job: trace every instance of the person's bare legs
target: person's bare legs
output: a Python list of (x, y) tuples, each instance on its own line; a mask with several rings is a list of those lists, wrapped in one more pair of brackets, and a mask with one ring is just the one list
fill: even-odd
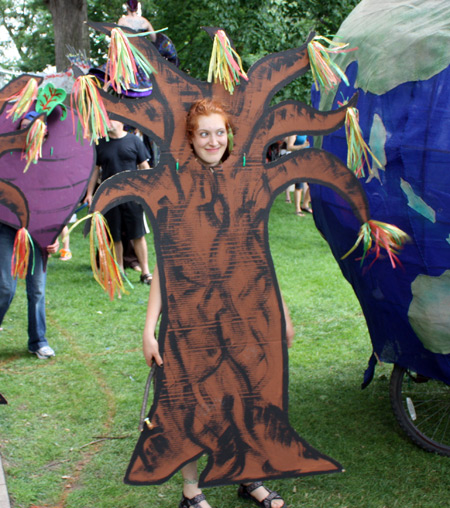
[(69, 230), (67, 226), (64, 226), (62, 231), (61, 233), (61, 237), (63, 245), (63, 249), (66, 250), (70, 251), (70, 243)]
[(304, 183), (304, 188), (303, 205), (301, 209), (310, 213), (312, 213), (310, 191), (309, 185), (306, 183)]
[(122, 271), (124, 270), (123, 263), (123, 246), (122, 241), (115, 241), (114, 244), (116, 259), (119, 266)]
[(295, 188), (294, 193), (295, 206), (296, 210), (296, 214), (299, 216), (304, 216), (303, 212), (301, 210), (301, 203), (302, 191), (301, 187), (300, 189)]
[(285, 190), (285, 199), (286, 203), (291, 203), (291, 199), (289, 187)]
[(141, 270), (142, 276), (150, 273), (148, 262), (148, 253), (147, 244), (144, 236), (137, 239), (131, 240), (138, 259)]
[[(203, 492), (198, 486), (197, 460), (188, 464), (181, 469), (181, 471), (183, 478), (183, 494), (186, 498), (191, 499)], [(261, 503), (269, 494), (269, 491), (263, 485), (251, 492), (251, 496)], [(286, 505), (282, 499), (274, 499), (271, 504), (271, 508), (281, 508)], [(200, 503), (201, 508), (211, 508), (208, 502), (205, 500)], [(244, 483), (244, 485), (249, 486), (252, 482)]]
[[(197, 469), (197, 460), (188, 464), (181, 469), (181, 471), (183, 478), (183, 494), (186, 498), (191, 499), (198, 495), (202, 493), (198, 486)], [(208, 502), (205, 499), (198, 504), (203, 508), (211, 508)]]

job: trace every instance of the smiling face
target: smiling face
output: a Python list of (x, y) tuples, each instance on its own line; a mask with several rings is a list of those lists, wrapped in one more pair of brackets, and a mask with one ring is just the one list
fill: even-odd
[(210, 166), (215, 166), (220, 163), (228, 145), (227, 131), (224, 118), (221, 114), (215, 113), (205, 116), (199, 116), (197, 120), (197, 127), (194, 131), (191, 140), (195, 154), (204, 163)]

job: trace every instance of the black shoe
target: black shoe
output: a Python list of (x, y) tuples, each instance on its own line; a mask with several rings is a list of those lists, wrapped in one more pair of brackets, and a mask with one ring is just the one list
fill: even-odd
[(205, 495), (202, 493), (190, 499), (183, 495), (183, 496), (179, 505), (179, 508), (201, 508), (199, 504), (200, 503), (206, 499)]
[[(272, 508), (272, 501), (276, 499), (282, 500), (281, 496), (276, 492), (269, 489), (260, 481), (257, 481), (247, 486), (243, 484), (241, 484), (238, 490), (238, 497), (242, 497), (243, 499), (247, 499), (253, 501), (257, 505), (262, 508)], [(264, 487), (269, 493), (262, 501), (259, 501), (250, 493), (260, 487)], [(286, 507), (285, 503), (282, 506), (282, 508)]]
[(140, 282), (149, 285), (151, 285), (152, 279), (152, 274), (150, 273), (146, 274), (144, 274), (140, 276)]

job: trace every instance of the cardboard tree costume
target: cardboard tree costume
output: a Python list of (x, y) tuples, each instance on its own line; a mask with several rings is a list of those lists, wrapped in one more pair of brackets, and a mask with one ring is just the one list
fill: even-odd
[[(272, 201), (284, 188), (298, 180), (320, 183), (332, 187), (347, 200), (361, 224), (369, 220), (368, 206), (359, 182), (340, 160), (327, 152), (315, 149), (303, 150), (268, 164), (265, 157), (268, 145), (292, 133), (327, 134), (343, 124), (347, 108), (322, 113), (298, 102), (288, 101), (270, 107), (270, 100), (277, 91), (309, 69), (307, 45), (265, 57), (251, 67), (247, 78), (230, 94), (220, 85), (195, 80), (161, 58), (152, 44), (135, 36), (131, 41), (148, 59), (155, 69), (152, 95), (144, 99), (132, 100), (102, 93), (105, 106), (112, 117), (137, 127), (150, 136), (160, 147), (161, 157), (156, 169), (121, 173), (105, 181), (94, 196), (92, 208), (103, 213), (122, 202), (134, 199), (143, 205), (152, 223), (160, 279), (163, 311), (159, 334), (159, 346), (164, 362), (163, 368), (157, 370), (153, 405), (148, 416), (151, 425), (144, 427), (127, 471), (125, 481), (131, 484), (157, 484), (165, 481), (184, 465), (206, 453), (210, 459), (200, 478), (201, 487), (258, 479), (342, 471), (338, 463), (316, 451), (300, 437), (289, 424), (287, 390), (288, 386), (287, 351), (282, 301), (269, 248), (267, 224)], [(214, 168), (203, 167), (194, 155), (186, 136), (186, 115), (193, 101), (210, 96), (223, 103), (236, 129), (233, 149), (227, 160)], [(115, 25), (91, 24), (108, 34)]]
[[(94, 165), (94, 149), (87, 143), (78, 143), (73, 133), (72, 121), (66, 117), (64, 105), (56, 105), (47, 116), (46, 105), (36, 108), (41, 111), (29, 127), (18, 130), (22, 115), (18, 115), (16, 119), (10, 113), (12, 102), (7, 100), (26, 86), (32, 78), (28, 75), (22, 75), (5, 86), (0, 93), (0, 221), (17, 229), (25, 228), (31, 236), (34, 248), (40, 248), (45, 262), (47, 258), (46, 246), (53, 243), (76, 209), (86, 190)], [(27, 163), (23, 156), (26, 145), (27, 135), (33, 125), (45, 117), (48, 135), (42, 145), (40, 157), (36, 157), (36, 163), (30, 164), (24, 173)], [(45, 99), (48, 89), (48, 85), (41, 95)], [(37, 100), (32, 100), (30, 106), (37, 107)]]

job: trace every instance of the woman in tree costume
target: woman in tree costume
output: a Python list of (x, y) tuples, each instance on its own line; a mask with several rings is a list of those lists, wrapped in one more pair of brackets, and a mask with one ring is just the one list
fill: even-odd
[[(152, 96), (133, 101), (101, 93), (107, 110), (113, 117), (134, 125), (149, 135), (161, 148), (160, 161), (154, 170), (122, 173), (104, 182), (94, 197), (92, 209), (103, 212), (123, 201), (134, 200), (143, 204), (153, 225), (158, 268), (155, 273), (159, 287), (160, 300), (153, 315), (152, 334), (160, 309), (162, 314), (158, 343), (159, 354), (144, 341), (147, 360), (155, 358), (161, 367), (157, 369), (153, 403), (125, 477), (128, 484), (143, 485), (163, 483), (177, 471), (206, 453), (208, 462), (198, 481), (199, 487), (341, 471), (338, 463), (315, 450), (299, 436), (288, 421), (288, 367), (286, 317), (269, 248), (268, 225), (270, 207), (277, 194), (297, 180), (327, 184), (348, 200), (361, 223), (371, 226), (367, 204), (359, 182), (340, 160), (325, 151), (313, 149), (302, 150), (272, 162), (266, 162), (267, 147), (278, 139), (299, 132), (311, 135), (325, 134), (339, 128), (345, 121), (347, 106), (332, 112), (319, 112), (299, 102), (288, 101), (270, 107), (272, 96), (282, 87), (309, 69), (308, 41), (302, 47), (267, 56), (255, 64), (246, 75), (235, 67), (227, 74), (212, 70), (226, 85), (195, 80), (161, 58), (151, 44), (135, 37), (129, 42), (153, 63), (156, 73)], [(186, 133), (186, 116), (193, 103), (203, 98), (211, 98), (223, 105), (236, 132), (233, 150), (228, 142), (229, 156), (219, 164), (201, 164), (209, 161)], [(223, 31), (214, 28), (215, 52), (228, 58), (234, 52)], [(278, 508), (282, 500), (268, 498), (258, 506)], [(180, 506), (206, 506), (205, 501), (183, 500)], [(254, 499), (250, 489), (240, 486), (240, 495)], [(109, 33), (111, 25), (93, 25)], [(236, 89), (230, 75), (242, 82)]]
[[(206, 181), (212, 181), (214, 173), (222, 171), (222, 160), (229, 155), (228, 151), (229, 139), (233, 138), (232, 129), (227, 116), (220, 104), (207, 99), (203, 99), (194, 103), (189, 112), (187, 126), (188, 137), (192, 144), (193, 150), (201, 167), (201, 171), (206, 177)], [(143, 339), (144, 354), (149, 367), (155, 360), (158, 366), (162, 366), (162, 359), (159, 353), (158, 343), (155, 337), (156, 327), (161, 311), (161, 295), (159, 277), (153, 281), (150, 293), (146, 323)], [(205, 498), (198, 486), (197, 473), (197, 464), (195, 460), (181, 469), (184, 479), (183, 497), (180, 508), (191, 506), (207, 507)], [(256, 502), (256, 495), (260, 501), (265, 500), (264, 506), (271, 508), (280, 508), (286, 505), (278, 495), (262, 486), (259, 481), (254, 484), (242, 485), (238, 493), (243, 497), (254, 497)], [(292, 344), (294, 333), (291, 321), (285, 306), (286, 332), (288, 347)], [(211, 346), (215, 349), (220, 346), (213, 334), (208, 333), (205, 342), (213, 340)], [(188, 222), (196, 218), (186, 216)], [(184, 227), (188, 224), (180, 224), (180, 227)], [(199, 315), (198, 321), (202, 321)]]

